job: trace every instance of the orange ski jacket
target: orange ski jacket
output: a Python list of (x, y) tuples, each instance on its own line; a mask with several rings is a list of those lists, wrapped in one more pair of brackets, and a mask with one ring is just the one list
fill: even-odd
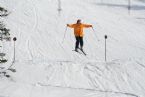
[(87, 28), (92, 27), (92, 25), (86, 24), (68, 24), (67, 26), (71, 28), (74, 28), (74, 35), (77, 36), (83, 37), (84, 35), (83, 28)]

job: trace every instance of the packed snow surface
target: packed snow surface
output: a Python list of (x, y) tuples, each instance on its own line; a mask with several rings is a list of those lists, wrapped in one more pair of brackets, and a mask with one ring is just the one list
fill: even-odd
[[(9, 16), (5, 18), (1, 18), (9, 29), (12, 37), (17, 37), (16, 46), (16, 60), (13, 67), (18, 71), (15, 73), (8, 72), (12, 76), (8, 78), (0, 76), (0, 97), (145, 97), (145, 58), (144, 60), (145, 52), (145, 2), (142, 0), (131, 0), (131, 10), (128, 12), (128, 0), (0, 0), (0, 6), (6, 8), (10, 12)], [(66, 24), (71, 24), (76, 23), (77, 19), (82, 19), (82, 22), (88, 24), (92, 24), (93, 28), (84, 29), (85, 34), (84, 39), (84, 50), (87, 54), (87, 56), (74, 52), (75, 40), (73, 29), (66, 27)], [(9, 66), (13, 60), (13, 51), (14, 49), (13, 42), (2, 42), (4, 52), (7, 53), (7, 57), (9, 61), (5, 64), (0, 64), (2, 66)], [(108, 35), (107, 44), (107, 62), (104, 62), (105, 48), (105, 42), (104, 35)]]

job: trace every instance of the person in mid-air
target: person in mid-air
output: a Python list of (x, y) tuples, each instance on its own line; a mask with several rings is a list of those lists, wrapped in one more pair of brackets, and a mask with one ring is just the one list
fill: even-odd
[[(67, 26), (74, 29), (74, 34), (76, 39), (75, 50), (76, 51), (78, 52), (78, 49), (82, 50), (83, 52), (83, 37), (84, 35), (83, 28), (88, 28), (93, 26), (89, 24), (85, 24), (81, 23), (81, 20), (79, 19), (78, 18), (77, 23), (73, 24), (67, 24)], [(79, 49), (79, 44), (80, 44), (80, 48)]]

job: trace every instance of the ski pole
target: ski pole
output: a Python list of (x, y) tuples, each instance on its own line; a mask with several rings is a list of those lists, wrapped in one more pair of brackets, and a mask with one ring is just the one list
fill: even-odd
[(100, 41), (95, 33), (95, 31), (93, 27), (92, 28), (92, 29), (94, 33), (94, 34), (98, 41)]
[(63, 39), (62, 42), (63, 44), (66, 34), (67, 30), (67, 26), (66, 26)]

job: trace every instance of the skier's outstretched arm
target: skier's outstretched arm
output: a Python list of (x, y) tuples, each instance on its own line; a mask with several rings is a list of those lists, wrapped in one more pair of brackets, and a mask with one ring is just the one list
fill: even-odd
[(88, 24), (83, 24), (83, 27), (87, 28), (92, 27), (94, 27), (92, 25)]
[(74, 28), (75, 25), (73, 24), (67, 24), (68, 27), (73, 28)]

